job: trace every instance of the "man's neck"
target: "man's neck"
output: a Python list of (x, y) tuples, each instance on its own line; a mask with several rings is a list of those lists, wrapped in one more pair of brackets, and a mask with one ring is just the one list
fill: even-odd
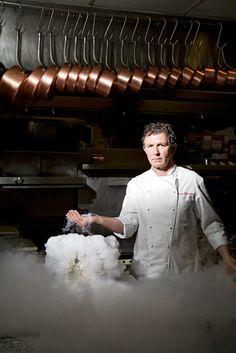
[(156, 175), (161, 176), (165, 176), (169, 175), (171, 171), (174, 167), (175, 164), (173, 163), (167, 167), (163, 169), (157, 168), (153, 168), (152, 166), (152, 169), (155, 173)]

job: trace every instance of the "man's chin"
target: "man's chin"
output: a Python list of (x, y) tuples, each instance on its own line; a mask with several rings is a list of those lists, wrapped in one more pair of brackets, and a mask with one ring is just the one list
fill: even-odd
[(151, 166), (155, 169), (161, 170), (165, 170), (165, 165), (161, 164), (154, 164)]

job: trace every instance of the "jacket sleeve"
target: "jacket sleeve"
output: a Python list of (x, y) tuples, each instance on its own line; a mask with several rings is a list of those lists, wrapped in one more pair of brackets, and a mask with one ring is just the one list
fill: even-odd
[(115, 233), (119, 238), (123, 238), (124, 239), (132, 237), (136, 232), (139, 224), (138, 219), (137, 204), (135, 196), (136, 194), (132, 182), (129, 182), (127, 186), (126, 193), (122, 206), (122, 208), (119, 217), (116, 217), (123, 223), (124, 227), (124, 234)]
[(198, 185), (196, 196), (196, 213), (201, 225), (201, 229), (207, 238), (213, 249), (215, 249), (222, 245), (228, 245), (227, 236), (224, 226), (221, 219), (213, 207), (212, 202), (209, 195), (204, 183), (204, 180), (201, 178), (197, 185)]

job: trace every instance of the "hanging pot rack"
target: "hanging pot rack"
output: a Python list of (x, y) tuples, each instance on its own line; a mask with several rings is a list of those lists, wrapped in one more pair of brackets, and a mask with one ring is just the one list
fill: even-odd
[[(23, 66), (19, 59), (21, 47), (18, 42), (23, 37), (22, 25), (20, 21), (22, 13), (26, 9), (35, 9), (40, 12), (40, 19), (43, 11), (47, 12), (49, 19), (48, 25), (40, 24), (41, 30), (37, 29), (38, 35), (44, 31), (43, 37), (50, 37), (50, 58), (53, 66), (58, 68), (54, 70), (53, 85), (50, 89), (50, 98), (59, 93), (56, 87), (57, 75), (64, 64), (68, 63), (68, 74), (65, 78), (65, 82), (61, 82), (62, 87), (70, 87), (67, 83), (69, 73), (75, 66), (79, 68), (76, 80), (79, 80), (79, 74), (83, 79), (83, 89), (73, 89), (73, 94), (96, 94), (106, 97), (111, 93), (138, 93), (141, 88), (152, 88), (161, 89), (165, 88), (204, 89), (209, 67), (201, 67), (199, 49), (202, 42), (196, 43), (197, 36), (201, 25), (219, 27), (220, 29), (215, 45), (217, 53), (217, 65), (209, 69), (214, 73), (211, 84), (206, 89), (234, 91), (236, 86), (236, 70), (233, 64), (226, 61), (225, 48), (229, 43), (222, 41), (223, 23), (214, 21), (201, 21), (184, 18), (174, 18), (169, 16), (149, 15), (129, 13), (124, 15), (118, 11), (111, 15), (100, 9), (56, 6), (2, 1), (0, 8), (0, 26), (5, 26), (4, 15), (5, 7), (13, 7), (18, 9), (15, 27), (17, 32), (17, 60), (14, 66), (25, 72), (21, 84), (23, 88), (36, 68), (29, 70), (23, 70)], [(64, 14), (65, 20), (62, 33), (64, 37), (63, 53), (65, 62), (60, 65), (53, 54), (53, 41), (59, 33), (55, 34), (55, 27), (53, 27), (53, 16), (57, 10)], [(0, 96), (7, 96), (15, 105), (14, 92), (14, 82), (7, 86), (5, 77), (13, 67), (9, 67), (2, 75), (0, 82)], [(119, 92), (117, 82), (120, 78), (119, 73), (125, 65), (130, 74), (126, 82), (125, 89)], [(99, 72), (92, 90), (88, 88), (87, 83), (92, 74), (94, 66), (99, 67)], [(183, 61), (174, 58), (174, 54), (177, 47), (185, 49), (185, 57)], [(187, 62), (190, 47), (195, 51), (195, 64), (191, 66)], [(183, 28), (190, 20), (190, 27), (187, 35), (183, 36)], [(82, 59), (77, 57), (78, 43), (82, 46)], [(38, 95), (36, 91), (33, 99), (48, 99), (47, 95)], [(95, 28), (95, 21), (98, 17), (103, 29)], [(178, 31), (183, 38), (173, 39)], [(71, 94), (71, 89), (65, 89), (62, 94)], [(167, 24), (173, 25), (174, 19), (174, 28), (168, 31)], [(28, 98), (23, 92), (21, 102)], [(126, 64), (124, 60), (124, 46), (126, 50)], [(166, 62), (168, 55), (171, 59), (170, 64)], [(70, 49), (72, 45), (73, 57), (70, 56)], [(185, 77), (185, 74), (191, 72), (191, 76)], [(86, 73), (86, 78), (83, 77), (83, 69)], [(82, 17), (82, 26), (78, 26)], [(122, 33), (126, 26), (126, 34)], [(72, 17), (74, 23), (69, 23)], [(156, 57), (159, 49), (160, 56)], [(118, 32), (118, 36), (113, 35)], [(163, 22), (163, 26), (159, 25)]]

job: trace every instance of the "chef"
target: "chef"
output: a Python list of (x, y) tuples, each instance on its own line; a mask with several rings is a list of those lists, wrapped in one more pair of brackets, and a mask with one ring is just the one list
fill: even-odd
[(165, 272), (189, 273), (198, 271), (201, 267), (201, 261), (198, 245), (199, 237), (204, 234), (210, 244), (221, 256), (227, 268), (236, 272), (236, 259), (231, 256), (227, 243), (227, 237), (221, 219), (214, 209), (202, 177), (193, 171), (176, 165), (173, 158), (177, 146), (175, 134), (170, 124), (159, 122), (145, 125), (142, 139), (143, 147), (152, 168), (130, 180), (127, 186), (126, 193), (119, 217), (107, 217), (99, 215), (94, 215), (90, 217), (83, 217), (75, 210), (71, 210), (66, 214), (72, 221), (82, 226), (87, 222), (99, 224), (113, 232), (118, 237), (126, 239), (135, 236), (134, 252), (131, 271), (136, 278), (154, 278)]

